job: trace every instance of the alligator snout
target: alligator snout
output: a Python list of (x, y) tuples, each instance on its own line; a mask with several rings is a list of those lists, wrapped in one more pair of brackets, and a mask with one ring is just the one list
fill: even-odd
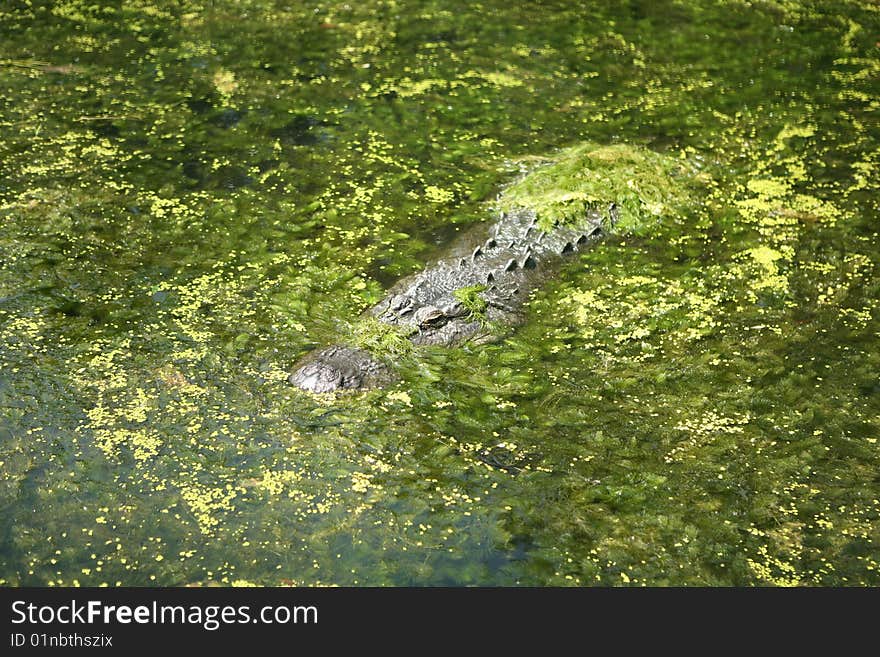
[(380, 384), (390, 378), (390, 374), (386, 366), (361, 349), (340, 345), (334, 345), (318, 352), (288, 378), (290, 383), (302, 389), (317, 393), (328, 392), (345, 389), (358, 389)]

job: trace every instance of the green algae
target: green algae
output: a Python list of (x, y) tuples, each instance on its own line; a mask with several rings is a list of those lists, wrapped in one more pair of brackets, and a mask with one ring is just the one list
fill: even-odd
[[(866, 2), (603, 2), (574, 6), (365, 3), (94, 2), (5, 3), (0, 11), (0, 578), (5, 585), (351, 584), (660, 585), (874, 585), (880, 583), (878, 307), (876, 9)], [(462, 227), (484, 219), (516, 162), (528, 166), (581, 141), (634, 152), (670, 168), (672, 182), (701, 181), (683, 208), (660, 186), (641, 192), (666, 204), (660, 217), (631, 197), (648, 230), (621, 231), (577, 258), (531, 300), (528, 323), (497, 345), (420, 351), (393, 388), (330, 400), (300, 394), (285, 382), (290, 367), (305, 350), (338, 341), (394, 279), (420, 269)]]
[(347, 334), (343, 332), (343, 341), (356, 347), (363, 349), (384, 360), (399, 362), (413, 354), (413, 345), (409, 338), (418, 329), (411, 327), (403, 327), (386, 323), (372, 317), (365, 317), (352, 324)]
[(611, 225), (611, 206), (617, 206), (614, 227), (623, 232), (643, 230), (663, 217), (675, 217), (696, 200), (684, 180), (689, 169), (682, 161), (635, 146), (620, 144), (607, 146), (585, 143), (564, 149), (550, 159), (549, 163), (528, 173), (524, 177), (505, 188), (499, 200), (500, 208), (526, 207), (535, 211), (540, 225), (548, 231), (557, 224), (574, 222), (591, 211), (601, 212)]
[(487, 301), (479, 294), (487, 289), (486, 285), (479, 284), (471, 286), (460, 288), (454, 291), (453, 295), (462, 305), (468, 312), (468, 316), (470, 320), (486, 322)]

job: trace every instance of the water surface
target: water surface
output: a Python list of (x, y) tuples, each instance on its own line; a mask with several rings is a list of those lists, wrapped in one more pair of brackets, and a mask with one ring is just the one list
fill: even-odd
[[(342, 585), (880, 585), (880, 352), (878, 216), (880, 21), (877, 3), (848, 1), (410, 2), (9, 0), (0, 11), (0, 582), (7, 585), (337, 584)], [(491, 200), (523, 165), (581, 140), (639, 145), (682, 158), (701, 172), (703, 191), (693, 207), (640, 233), (613, 237), (578, 258), (532, 300), (527, 324), (493, 345), (420, 351), (398, 385), (360, 395), (318, 398), (289, 387), (285, 376), (301, 354), (333, 340), (396, 279), (419, 268), (464, 228), (491, 216)]]

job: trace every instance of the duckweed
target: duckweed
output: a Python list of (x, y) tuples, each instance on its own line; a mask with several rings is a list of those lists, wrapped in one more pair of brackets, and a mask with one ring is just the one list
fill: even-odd
[[(0, 21), (0, 585), (667, 585), (880, 585), (880, 320), (878, 314), (878, 13), (867, 0), (762, 2), (669, 0), (647, 3), (463, 3), (211, 1), (2, 3)], [(575, 257), (529, 300), (528, 321), (495, 344), (402, 353), (410, 341), (360, 318), (394, 281), (439, 255), (455, 235), (507, 203), (530, 203), (549, 224), (614, 201), (622, 220), (607, 238)], [(291, 366), (306, 350), (353, 337), (401, 361), (401, 383), (356, 395), (307, 395), (285, 383)], [(536, 171), (526, 188), (515, 183), (524, 170)]]

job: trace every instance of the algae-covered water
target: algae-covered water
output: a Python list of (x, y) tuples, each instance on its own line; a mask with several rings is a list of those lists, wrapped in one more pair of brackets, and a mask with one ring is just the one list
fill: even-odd
[[(0, 9), (0, 579), (6, 585), (338, 584), (343, 585), (880, 585), (880, 259), (877, 180), (880, 155), (880, 5), (869, 0), (683, 0), (551, 2), (180, 0), (6, 0)], [(576, 257), (531, 300), (528, 322), (491, 345), (416, 350), (396, 385), (360, 394), (313, 396), (289, 386), (285, 377), (302, 354), (333, 341), (399, 277), (419, 269), (464, 227), (491, 217), (491, 202), (524, 166), (580, 141), (643, 147), (695, 169), (702, 184), (691, 205), (632, 233), (621, 232)]]

